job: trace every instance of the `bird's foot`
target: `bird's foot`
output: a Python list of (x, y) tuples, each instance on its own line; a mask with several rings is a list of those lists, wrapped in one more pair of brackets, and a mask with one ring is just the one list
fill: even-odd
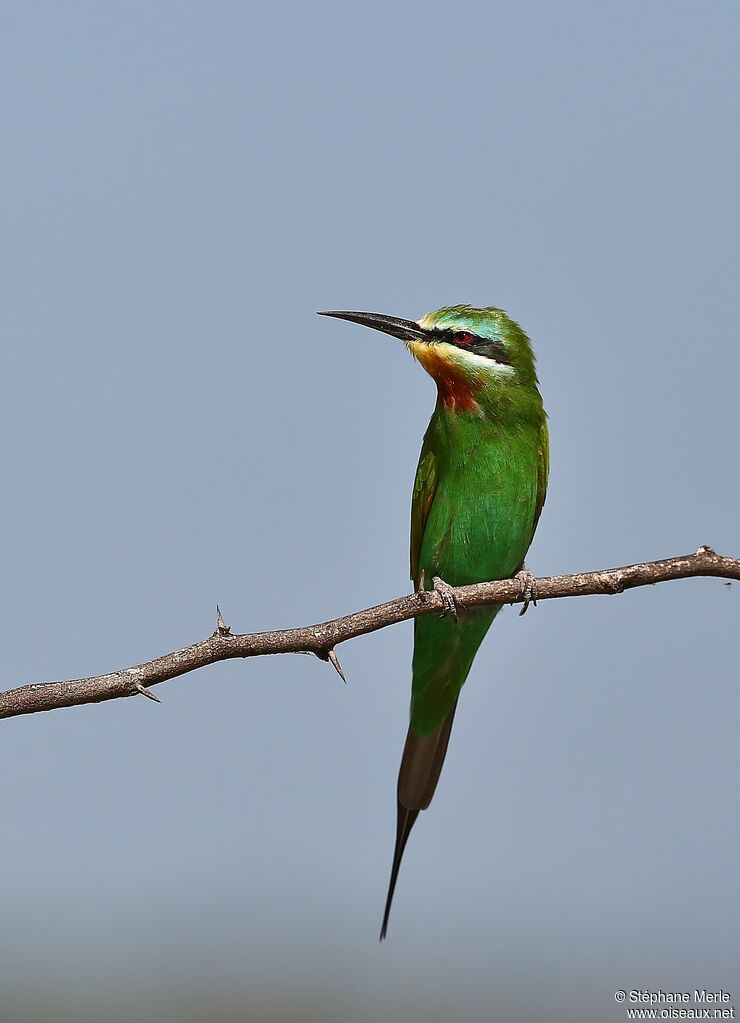
[(459, 618), (459, 605), (454, 595), (453, 587), (438, 576), (433, 576), (433, 589), (440, 594), (445, 608), (445, 614), (450, 614), (456, 623)]
[(518, 616), (524, 616), (530, 605), (537, 606), (537, 589), (535, 577), (523, 566), (521, 570), (516, 574), (515, 578), (521, 582), (521, 596), (525, 599)]

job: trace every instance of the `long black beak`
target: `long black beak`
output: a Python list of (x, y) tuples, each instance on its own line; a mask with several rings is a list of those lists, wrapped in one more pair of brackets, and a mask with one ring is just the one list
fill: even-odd
[(317, 314), (342, 319), (357, 323), (396, 337), (404, 341), (425, 341), (425, 334), (417, 322), (379, 313), (344, 311), (325, 311)]

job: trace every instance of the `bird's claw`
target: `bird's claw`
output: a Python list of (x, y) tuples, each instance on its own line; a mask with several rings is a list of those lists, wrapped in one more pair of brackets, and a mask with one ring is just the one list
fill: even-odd
[(521, 582), (521, 596), (525, 599), (518, 616), (524, 616), (530, 605), (537, 606), (537, 591), (536, 578), (524, 567), (516, 574), (515, 578)]
[(445, 610), (445, 614), (450, 614), (456, 623), (459, 618), (459, 609), (458, 602), (455, 597), (453, 587), (438, 576), (433, 576), (433, 590), (439, 593), (442, 599)]

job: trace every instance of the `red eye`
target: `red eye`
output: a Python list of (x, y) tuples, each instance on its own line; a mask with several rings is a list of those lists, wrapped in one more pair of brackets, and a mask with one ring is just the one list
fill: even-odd
[(454, 340), (457, 345), (469, 345), (472, 340), (472, 334), (468, 332), (456, 332), (454, 335)]

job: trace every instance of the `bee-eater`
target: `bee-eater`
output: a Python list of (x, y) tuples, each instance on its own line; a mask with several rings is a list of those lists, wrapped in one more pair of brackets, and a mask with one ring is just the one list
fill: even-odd
[[(499, 308), (458, 305), (442, 308), (415, 321), (377, 313), (336, 311), (323, 313), (370, 327), (400, 339), (436, 382), (438, 398), (424, 438), (414, 484), (411, 517), (411, 576), (417, 589), (438, 588), (449, 601), (449, 587), (512, 577), (521, 571), (545, 500), (549, 463), (547, 426), (530, 341), (520, 326)], [(397, 786), (397, 832), (389, 886), (380, 938), (384, 939), (402, 855), (418, 813), (430, 805), (443, 765), (458, 698), (478, 649), (501, 605), (477, 608), (453, 608), (445, 616), (427, 615), (415, 619), (410, 720)]]

